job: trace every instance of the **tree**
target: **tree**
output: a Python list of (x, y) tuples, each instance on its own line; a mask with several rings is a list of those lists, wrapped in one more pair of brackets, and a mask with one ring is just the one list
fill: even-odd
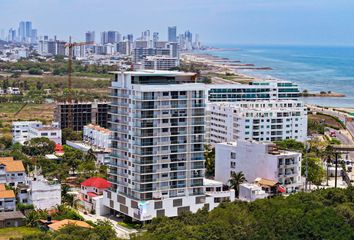
[(83, 161), (84, 157), (83, 153), (79, 150), (72, 148), (68, 146), (64, 146), (64, 150), (63, 163), (67, 164), (70, 167), (73, 174), (75, 173), (78, 167), (82, 161)]
[(39, 68), (30, 68), (28, 71), (29, 74), (34, 75), (40, 75), (44, 72)]
[(233, 172), (229, 181), (229, 186), (235, 190), (235, 197), (238, 198), (239, 196), (239, 185), (245, 182), (246, 180), (244, 175), (243, 172), (239, 172), (237, 173)]
[(325, 176), (325, 171), (322, 165), (321, 159), (319, 158), (306, 156), (302, 161), (302, 175), (304, 176), (306, 173), (306, 161), (308, 161), (308, 176), (307, 180), (317, 186), (321, 185), (322, 182)]
[(77, 132), (73, 130), (70, 128), (66, 128), (62, 130), (62, 143), (65, 144), (67, 140), (74, 141), (78, 141), (82, 140), (82, 132)]
[(55, 148), (55, 142), (52, 141), (45, 137), (42, 137), (38, 138), (34, 138), (30, 140), (25, 142), (23, 147), (22, 148), (23, 152), (28, 155), (30, 156), (34, 156), (50, 154), (54, 152)]
[(280, 149), (287, 150), (303, 151), (304, 149), (304, 144), (293, 139), (284, 139), (286, 140), (276, 141), (275, 143)]
[(113, 228), (113, 226), (111, 222), (107, 220), (98, 220), (96, 224), (95, 231), (99, 236), (99, 239), (102, 240), (107, 240), (116, 239), (116, 234)]
[(205, 145), (205, 149), (204, 153), (206, 168), (206, 175), (209, 176), (214, 176), (215, 172), (215, 148), (210, 145)]
[(329, 239), (333, 240), (354, 239), (353, 222), (353, 188), (347, 189), (321, 189), (308, 193), (300, 192), (286, 197), (277, 197), (266, 199), (259, 199), (253, 202), (246, 202), (238, 201), (234, 202), (222, 203), (216, 208), (209, 212), (201, 210), (194, 214), (186, 214), (173, 218), (162, 217), (153, 219), (151, 223), (146, 225), (146, 230), (140, 234), (131, 238), (135, 240), (171, 240), (182, 239), (225, 240), (231, 239), (240, 240), (252, 240), (271, 239), (276, 240), (289, 239), (296, 240)]

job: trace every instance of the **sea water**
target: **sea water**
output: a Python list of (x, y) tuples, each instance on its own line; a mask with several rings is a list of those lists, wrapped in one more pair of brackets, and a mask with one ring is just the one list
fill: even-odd
[(323, 46), (319, 47), (309, 46), (247, 46), (219, 45), (220, 50), (205, 51), (208, 53), (221, 57), (225, 57), (234, 60), (239, 60), (243, 63), (252, 63), (256, 65), (255, 67), (269, 67), (273, 70), (241, 70), (240, 72), (258, 77), (267, 78), (275, 78), (292, 81), (298, 84), (302, 92), (305, 89), (311, 92), (329, 91), (339, 93), (343, 93), (347, 97), (340, 97), (336, 98), (332, 97), (327, 98), (317, 97), (313, 97), (303, 98), (305, 103), (315, 104), (324, 106), (343, 107), (354, 107), (354, 47), (333, 47)]

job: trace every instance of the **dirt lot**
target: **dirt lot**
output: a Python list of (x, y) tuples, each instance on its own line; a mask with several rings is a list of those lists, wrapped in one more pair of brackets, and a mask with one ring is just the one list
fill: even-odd
[(339, 129), (343, 129), (343, 127), (337, 122), (335, 118), (331, 117), (332, 116), (323, 115), (315, 114), (317, 115), (309, 114), (308, 117), (311, 120), (320, 123), (324, 123), (326, 126), (331, 127), (337, 128)]
[(22, 120), (20, 121), (31, 120), (40, 120), (45, 122), (49, 122), (53, 120), (53, 116), (54, 108), (55, 104), (30, 104), (26, 105), (15, 117), (15, 113), (19, 111), (24, 104), (20, 103), (0, 103), (0, 118), (1, 122), (5, 125), (7, 125), (11, 123), (11, 121)]

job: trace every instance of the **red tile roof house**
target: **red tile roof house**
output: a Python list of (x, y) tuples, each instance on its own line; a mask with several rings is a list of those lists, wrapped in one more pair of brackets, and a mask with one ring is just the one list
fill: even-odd
[(80, 207), (85, 211), (89, 213), (93, 213), (100, 216), (105, 215), (109, 213), (109, 208), (105, 207), (103, 204), (103, 191), (111, 187), (111, 183), (110, 183), (105, 179), (98, 177), (93, 177), (86, 180), (81, 183), (80, 196)]

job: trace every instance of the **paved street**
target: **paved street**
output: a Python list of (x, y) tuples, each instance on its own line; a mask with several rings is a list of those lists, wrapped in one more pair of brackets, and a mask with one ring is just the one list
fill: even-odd
[(111, 222), (116, 232), (117, 237), (125, 239), (129, 239), (131, 234), (137, 233), (137, 231), (135, 230), (125, 228), (117, 224), (117, 221), (111, 219), (107, 216), (98, 216), (90, 214), (84, 214), (83, 212), (79, 212), (84, 218), (85, 220), (89, 220), (95, 222), (98, 220), (107, 220)]

